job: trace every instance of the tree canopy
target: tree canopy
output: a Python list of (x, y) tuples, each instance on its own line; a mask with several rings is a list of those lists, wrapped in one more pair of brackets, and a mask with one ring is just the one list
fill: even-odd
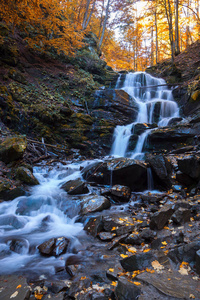
[(145, 1), (125, 0), (33, 0), (1, 0), (0, 5), (0, 19), (12, 26), (13, 30), (17, 27), (23, 29), (26, 33), (26, 40), (30, 47), (34, 48), (40, 51), (45, 51), (49, 48), (54, 48), (58, 53), (63, 52), (68, 55), (73, 55), (79, 48), (83, 46), (83, 38), (87, 32), (92, 31), (98, 37), (103, 56), (107, 63), (116, 70), (125, 69), (143, 70), (148, 66), (150, 66), (166, 58), (171, 58), (173, 63), (173, 57), (199, 38), (200, 19), (199, 14), (200, 7), (199, 0), (149, 0)]

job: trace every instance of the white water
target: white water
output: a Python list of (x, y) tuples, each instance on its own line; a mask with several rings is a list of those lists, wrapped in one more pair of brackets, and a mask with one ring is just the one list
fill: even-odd
[[(165, 86), (166, 82), (162, 79), (156, 78), (146, 73), (142, 72), (137, 72), (135, 73), (127, 73), (122, 89), (126, 92), (131, 96), (133, 101), (137, 104), (138, 108), (138, 113), (136, 119), (133, 123), (127, 125), (121, 126), (116, 126), (114, 133), (114, 140), (111, 151), (111, 155), (124, 157), (127, 155), (127, 151), (129, 140), (133, 132), (135, 124), (140, 123), (146, 123), (151, 124), (155, 123), (155, 115), (157, 111), (158, 116), (157, 125), (160, 127), (168, 126), (167, 125), (172, 118), (179, 117), (179, 109), (177, 103), (173, 100), (172, 91)], [(135, 158), (142, 159), (143, 155), (143, 147), (146, 139), (151, 130), (146, 130), (138, 139), (137, 145), (134, 150), (131, 154), (131, 158)], [(118, 88), (120, 80), (119, 76), (116, 86), (116, 90)]]
[[(70, 255), (70, 251), (58, 258), (54, 257), (42, 257), (39, 253), (37, 246), (50, 238), (54, 238), (63, 236), (69, 238), (71, 242), (70, 250), (74, 249), (78, 252), (80, 245), (78, 237), (84, 235), (83, 224), (75, 222), (78, 211), (76, 205), (77, 201), (72, 199), (60, 187), (64, 182), (81, 177), (80, 167), (86, 166), (89, 162), (84, 162), (81, 164), (71, 164), (64, 166), (60, 164), (51, 169), (47, 167), (35, 168), (34, 174), (41, 184), (32, 188), (30, 196), (19, 197), (13, 200), (0, 203), (0, 274), (22, 273), (30, 270), (31, 274), (51, 274), (51, 277), (55, 272), (55, 267), (63, 267), (65, 263), (65, 259)], [(11, 246), (13, 241), (19, 243), (17, 247), (13, 250)], [(67, 215), (66, 211), (71, 213)]]

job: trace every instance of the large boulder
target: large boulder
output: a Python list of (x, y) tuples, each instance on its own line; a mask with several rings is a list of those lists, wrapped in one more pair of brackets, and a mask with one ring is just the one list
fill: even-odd
[(6, 163), (8, 163), (16, 160), (22, 158), (22, 157), (27, 146), (27, 141), (25, 137), (23, 136), (17, 136), (13, 137), (9, 137), (5, 139), (5, 141), (0, 144), (0, 160), (1, 160)]
[(83, 178), (90, 181), (95, 182), (102, 184), (107, 184), (113, 185), (117, 184), (127, 186), (132, 190), (139, 191), (147, 189), (147, 167), (145, 163), (133, 159), (125, 158), (118, 158), (110, 160), (103, 162), (99, 162), (95, 164), (91, 164), (92, 167), (88, 166), (82, 170)]
[(155, 181), (154, 179), (156, 185), (161, 185), (166, 188), (170, 188), (171, 187), (170, 174), (171, 170), (171, 166), (170, 164), (164, 156), (165, 155), (159, 154), (161, 155), (156, 155), (148, 154), (146, 160), (149, 164), (152, 169), (154, 174), (155, 174), (155, 179), (158, 179)]
[(123, 259), (120, 262), (122, 266), (126, 271), (130, 271), (141, 270), (143, 269), (151, 266), (151, 262), (156, 259), (155, 258), (155, 257), (152, 253), (148, 252), (146, 253), (141, 253), (130, 256)]

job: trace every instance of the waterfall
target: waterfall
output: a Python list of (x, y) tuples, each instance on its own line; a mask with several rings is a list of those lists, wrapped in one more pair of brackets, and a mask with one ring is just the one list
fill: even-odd
[[(130, 95), (133, 101), (137, 104), (138, 108), (138, 114), (135, 120), (130, 124), (121, 126), (117, 126), (114, 131), (114, 141), (111, 150), (111, 155), (125, 157), (127, 156), (127, 150), (130, 138), (132, 134), (135, 124), (140, 123), (146, 123), (150, 124), (157, 123), (157, 127), (162, 127), (167, 126), (169, 122), (172, 118), (179, 117), (179, 109), (177, 103), (173, 99), (172, 91), (166, 86), (166, 82), (162, 79), (154, 77), (144, 72), (127, 73), (125, 79), (122, 89)], [(129, 156), (132, 158), (137, 158), (142, 159), (144, 153), (142, 152), (145, 141), (152, 129), (148, 129), (138, 137), (138, 141), (136, 146), (133, 152)], [(116, 89), (120, 88), (119, 87), (119, 83), (121, 80), (121, 76), (117, 80)]]

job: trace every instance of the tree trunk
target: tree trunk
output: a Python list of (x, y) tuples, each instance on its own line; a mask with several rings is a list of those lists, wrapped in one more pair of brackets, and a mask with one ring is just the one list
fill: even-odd
[(179, 40), (179, 11), (178, 13), (179, 5), (179, 0), (175, 0), (175, 55), (178, 55), (180, 53)]
[(94, 11), (95, 6), (96, 2), (96, 0), (94, 0), (90, 13), (90, 14), (88, 18), (87, 22), (85, 26), (85, 30), (89, 24), (90, 21), (93, 13)]
[(106, 12), (103, 24), (103, 27), (100, 40), (99, 43), (99, 47), (101, 48), (103, 41), (104, 36), (107, 23), (109, 13), (110, 3), (111, 0), (108, 0), (106, 8)]
[(172, 15), (170, 0), (165, 0), (164, 3), (166, 15), (168, 23), (169, 29), (169, 36), (171, 51), (171, 55), (172, 63), (174, 63), (174, 43), (173, 32)]
[(91, 0), (87, 0), (86, 7), (86, 8), (83, 21), (82, 26), (83, 29), (87, 28), (86, 27), (86, 23), (89, 11), (89, 8)]
[(155, 31), (156, 45), (156, 65), (158, 62), (158, 34), (157, 19), (157, 12), (155, 7), (154, 17), (155, 15)]

